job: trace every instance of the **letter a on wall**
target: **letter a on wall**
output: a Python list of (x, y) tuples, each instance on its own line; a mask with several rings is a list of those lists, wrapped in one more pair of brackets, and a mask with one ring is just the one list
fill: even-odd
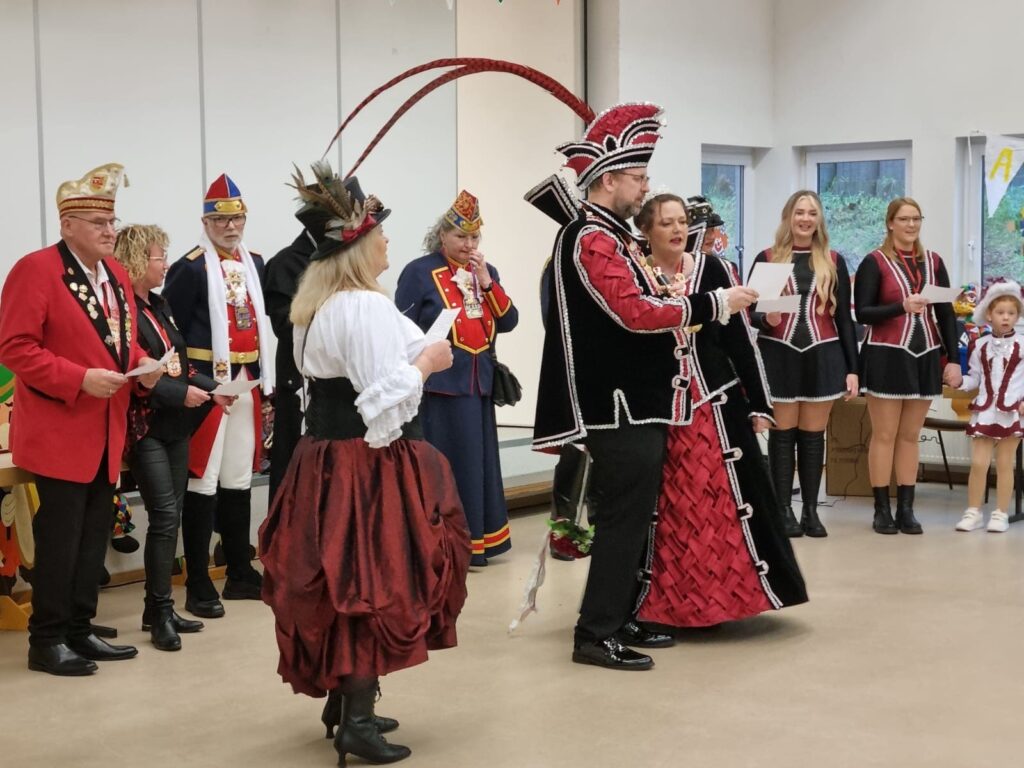
[(989, 218), (994, 215), (1010, 184), (1024, 163), (1024, 140), (996, 134), (988, 134), (986, 137), (985, 162), (985, 183)]

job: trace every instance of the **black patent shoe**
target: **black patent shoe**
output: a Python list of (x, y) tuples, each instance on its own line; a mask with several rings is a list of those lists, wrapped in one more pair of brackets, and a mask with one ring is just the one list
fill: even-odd
[[(200, 621), (189, 620), (179, 616), (172, 608), (171, 615), (174, 629), (180, 634), (193, 633), (201, 632), (205, 625)], [(142, 631), (150, 631), (152, 627), (152, 621), (150, 609), (147, 608), (143, 614), (141, 627)]]
[(674, 637), (668, 634), (650, 631), (642, 627), (634, 621), (629, 621), (615, 635), (616, 639), (624, 645), (645, 648), (665, 648), (673, 646), (676, 642)]
[(228, 578), (221, 592), (222, 598), (228, 600), (261, 600), (261, 585), (245, 580), (238, 580)]
[(90, 632), (98, 637), (106, 639), (115, 639), (118, 635), (118, 631), (116, 628), (93, 624), (90, 624)]
[(804, 505), (802, 512), (800, 523), (800, 527), (805, 535), (809, 537), (818, 538), (827, 537), (828, 534), (817, 513), (816, 506), (810, 505)]
[(83, 658), (93, 661), (114, 661), (134, 658), (138, 653), (137, 647), (129, 646), (122, 646), (112, 645), (92, 634), (91, 634), (80, 638), (69, 639), (67, 645), (70, 649)]
[(223, 605), (219, 599), (202, 600), (189, 594), (186, 600), (185, 607), (187, 611), (198, 617), (212, 619), (223, 617), (225, 613)]
[(655, 664), (651, 657), (632, 650), (623, 645), (615, 637), (610, 637), (594, 643), (585, 643), (575, 646), (572, 655), (572, 661), (576, 663), (593, 665), (613, 669), (639, 671), (651, 669)]
[(157, 650), (171, 652), (181, 650), (181, 640), (179, 635), (174, 626), (173, 619), (169, 611), (165, 614), (158, 618), (151, 626), (150, 631), (152, 643)]
[(64, 644), (57, 644), (49, 646), (30, 646), (28, 654), (28, 669), (47, 673), (58, 676), (83, 676), (90, 675), (96, 672), (98, 668), (94, 662), (83, 657)]

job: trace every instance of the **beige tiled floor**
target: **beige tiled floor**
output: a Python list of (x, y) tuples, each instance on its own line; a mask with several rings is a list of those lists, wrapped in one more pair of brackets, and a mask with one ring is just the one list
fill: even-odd
[[(385, 678), (379, 710), (403, 721), (394, 739), (414, 749), (406, 765), (452, 768), (575, 766), (829, 767), (834, 768), (1011, 766), (1024, 764), (1024, 664), (1018, 649), (1024, 640), (1024, 523), (1003, 535), (953, 533), (963, 493), (932, 485), (919, 488), (919, 513), (926, 535), (883, 537), (870, 532), (867, 499), (839, 501), (824, 513), (830, 538), (795, 542), (812, 598), (810, 604), (708, 632), (691, 633), (675, 648), (655, 652), (657, 666), (652, 672), (626, 674), (569, 663), (571, 628), (585, 570), (583, 563), (553, 563), (540, 595), (541, 609), (510, 639), (506, 633), (543, 529), (542, 513), (514, 517), (514, 552), (470, 576), (470, 599), (460, 623), (460, 647), (434, 655), (431, 663)], [(136, 661), (106, 664), (90, 679), (59, 679), (25, 670), (25, 635), (0, 632), (0, 767), (40, 766), (329, 766), (336, 758), (318, 723), (321, 702), (292, 694), (277, 678), (271, 613), (259, 602), (228, 603), (228, 615), (199, 635), (185, 637), (185, 649), (176, 655), (154, 651), (137, 627), (142, 587), (135, 585), (103, 592), (99, 620), (122, 628), (122, 640), (141, 646)]]

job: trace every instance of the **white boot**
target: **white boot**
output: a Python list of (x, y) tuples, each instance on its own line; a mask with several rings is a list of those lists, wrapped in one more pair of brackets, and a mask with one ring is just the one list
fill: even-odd
[(978, 508), (970, 507), (965, 510), (962, 517), (955, 527), (956, 531), (967, 532), (983, 528), (985, 524), (983, 514)]
[(1002, 533), (1008, 531), (1009, 527), (1008, 514), (1000, 510), (994, 510), (991, 515), (987, 528), (988, 532)]

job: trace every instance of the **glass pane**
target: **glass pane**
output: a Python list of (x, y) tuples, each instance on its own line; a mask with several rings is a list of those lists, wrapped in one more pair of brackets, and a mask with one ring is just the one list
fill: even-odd
[(988, 219), (988, 204), (985, 186), (985, 163), (983, 159), (982, 166), (982, 280), (983, 284), (994, 278), (1003, 277), (1019, 282), (1024, 281), (1024, 238), (1021, 231), (1021, 223), (1024, 218), (1024, 173), (1018, 172), (1010, 184), (994, 215)]
[(714, 209), (724, 221), (724, 228), (729, 239), (729, 249), (724, 256), (737, 265), (740, 275), (744, 275), (743, 252), (743, 165), (702, 163), (701, 195), (708, 199)]
[(822, 201), (832, 249), (842, 254), (852, 275), (864, 257), (883, 242), (885, 231), (885, 214), (889, 201), (906, 193), (906, 177), (905, 160), (898, 159), (823, 163), (818, 164), (818, 192)]

